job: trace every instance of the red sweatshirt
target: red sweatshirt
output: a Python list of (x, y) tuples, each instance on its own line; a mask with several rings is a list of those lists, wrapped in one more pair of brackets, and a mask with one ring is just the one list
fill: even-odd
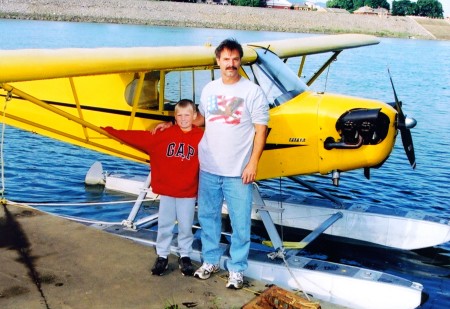
[(198, 145), (203, 135), (203, 130), (194, 126), (190, 132), (183, 132), (177, 124), (163, 131), (160, 131), (155, 134), (149, 131), (135, 130), (117, 130), (111, 127), (102, 128), (107, 132), (123, 141), (123, 142), (148, 154), (151, 160), (151, 185), (153, 193), (175, 197), (191, 198), (197, 196), (199, 167), (198, 154)]

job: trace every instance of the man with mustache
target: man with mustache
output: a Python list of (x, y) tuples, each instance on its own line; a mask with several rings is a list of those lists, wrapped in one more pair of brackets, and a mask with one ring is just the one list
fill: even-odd
[(210, 82), (203, 89), (199, 106), (200, 113), (194, 123), (198, 125), (205, 125), (205, 133), (199, 145), (200, 174), (199, 179), (198, 206), (198, 217), (202, 230), (201, 235), (203, 264), (193, 275), (199, 279), (208, 279), (212, 273), (219, 271), (219, 264), (222, 252), (219, 246), (221, 235), (221, 212), (224, 199), (227, 205), (232, 227), (231, 244), (229, 252), (230, 258), (225, 265), (229, 272), (227, 288), (239, 289), (243, 287), (243, 274), (248, 266), (247, 260), (250, 247), (250, 235), (252, 200), (252, 183), (255, 179), (259, 160), (265, 144), (268, 119), (268, 103), (264, 93), (259, 86), (240, 75), (239, 70), (243, 53), (242, 46), (234, 39), (226, 39), (215, 49), (216, 61), (220, 68), (221, 78)]

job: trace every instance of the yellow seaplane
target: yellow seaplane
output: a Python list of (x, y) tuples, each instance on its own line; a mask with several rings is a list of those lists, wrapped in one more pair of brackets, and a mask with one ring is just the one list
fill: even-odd
[[(381, 272), (302, 257), (298, 252), (322, 233), (360, 240), (380, 245), (408, 250), (436, 245), (450, 241), (450, 226), (447, 222), (429, 220), (416, 216), (397, 216), (373, 213), (364, 207), (347, 205), (302, 181), (298, 176), (314, 174), (332, 174), (333, 184), (338, 185), (340, 173), (362, 168), (367, 178), (371, 168), (379, 168), (391, 154), (399, 131), (410, 165), (416, 167), (411, 131), (416, 121), (405, 116), (392, 84), (395, 101), (391, 103), (342, 95), (312, 91), (310, 87), (343, 50), (378, 44), (378, 39), (369, 35), (343, 34), (243, 44), (244, 53), (240, 74), (261, 86), (270, 102), (270, 119), (266, 145), (260, 161), (257, 180), (287, 177), (329, 198), (329, 203), (312, 204), (305, 202), (261, 198), (256, 183), (254, 193), (254, 218), (263, 222), (273, 246), (261, 245), (251, 251), (246, 276), (298, 290), (298, 279), (304, 291), (318, 298), (353, 308), (414, 308), (420, 305), (423, 285)], [(6, 124), (59, 140), (115, 156), (148, 164), (148, 156), (116, 139), (100, 127), (112, 126), (117, 129), (151, 130), (160, 122), (172, 120), (174, 104), (181, 98), (190, 98), (197, 102), (202, 88), (206, 83), (220, 75), (217, 69), (213, 45), (199, 46), (110, 48), (91, 48), (0, 50), (0, 79), (1, 113)], [(139, 197), (128, 218), (119, 226), (92, 223), (98, 228), (149, 245), (155, 245), (156, 233), (147, 227), (154, 225), (158, 214), (135, 220), (143, 198), (151, 196), (150, 178), (134, 181), (122, 176), (104, 175), (101, 164), (94, 164), (86, 177), (87, 183), (98, 183), (92, 175), (100, 175), (107, 188), (125, 191), (137, 184)], [(287, 248), (278, 234), (276, 224), (313, 231), (293, 248)], [(305, 81), (301, 78), (307, 58), (315, 54), (330, 55), (320, 68)], [(200, 261), (200, 244), (194, 245), (194, 260)], [(227, 244), (223, 244), (224, 254), (220, 265), (225, 268)], [(297, 69), (293, 71), (291, 58), (299, 60)], [(299, 220), (299, 213), (308, 220)], [(286, 264), (278, 262), (281, 256)]]

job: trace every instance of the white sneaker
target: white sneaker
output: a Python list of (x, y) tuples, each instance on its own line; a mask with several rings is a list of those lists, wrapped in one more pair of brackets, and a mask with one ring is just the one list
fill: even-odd
[(243, 273), (241, 272), (236, 272), (230, 271), (229, 274), (228, 281), (226, 285), (227, 288), (237, 289), (241, 289), (243, 286)]
[(206, 263), (203, 263), (201, 267), (195, 271), (194, 276), (195, 277), (199, 278), (204, 280), (209, 278), (211, 275), (212, 274), (217, 272), (220, 270), (220, 266), (218, 265)]

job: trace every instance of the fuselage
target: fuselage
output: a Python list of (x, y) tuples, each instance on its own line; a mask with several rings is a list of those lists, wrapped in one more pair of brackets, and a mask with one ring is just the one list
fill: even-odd
[[(183, 97), (198, 100), (203, 86), (218, 74), (212, 48), (208, 47), (187, 47), (183, 48), (145, 48), (42, 51), (6, 51), (2, 54), (16, 74), (0, 76), (0, 95), (10, 100), (3, 100), (6, 123), (26, 130), (105, 153), (141, 162), (148, 162), (148, 155), (121, 143), (99, 127), (111, 126), (118, 129), (150, 130), (160, 122), (172, 120), (174, 103)], [(247, 45), (242, 63), (241, 75), (260, 85), (267, 97), (270, 105), (270, 116), (266, 146), (260, 161), (257, 179), (316, 173), (326, 174), (332, 171), (343, 171), (378, 166), (386, 160), (393, 148), (397, 132), (397, 111), (388, 104), (378, 101), (334, 94), (313, 92), (288, 66), (278, 55), (265, 48), (254, 45)], [(300, 40), (292, 40), (275, 45), (278, 50), (284, 50), (285, 54), (295, 53)], [(351, 47), (366, 38), (344, 36), (342, 40), (355, 40), (343, 44), (339, 48)], [(35, 53), (39, 54), (48, 71), (36, 70)], [(83, 59), (90, 55), (90, 62), (79, 68), (75, 58), (79, 55)], [(310, 40), (318, 49), (332, 50), (321, 41)], [(364, 44), (374, 44), (369, 38)], [(315, 47), (309, 47), (315, 53), (319, 52)], [(191, 57), (191, 67), (185, 59)]]

